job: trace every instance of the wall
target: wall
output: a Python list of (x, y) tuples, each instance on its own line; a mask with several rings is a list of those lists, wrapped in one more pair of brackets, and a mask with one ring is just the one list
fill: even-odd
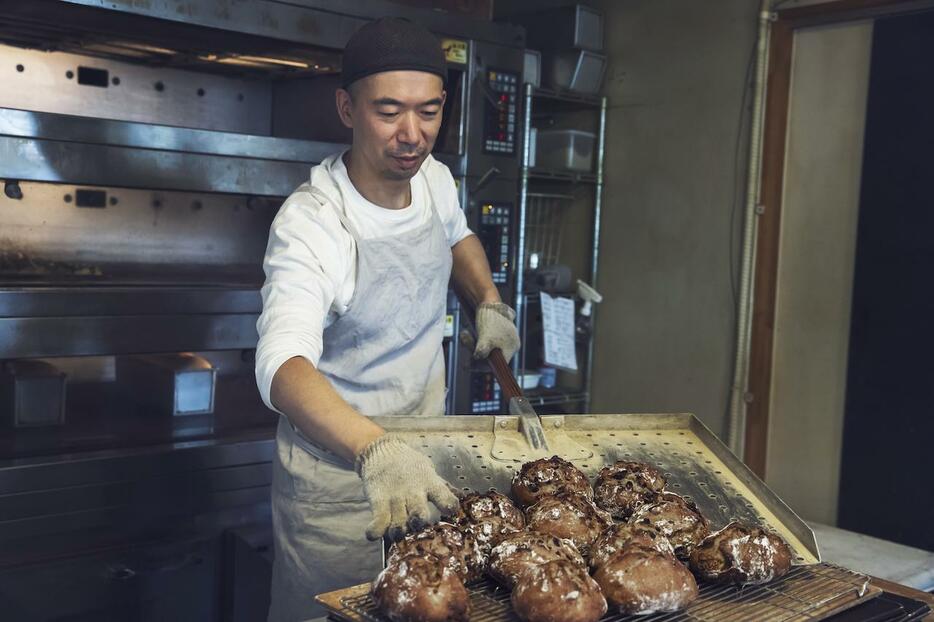
[(800, 30), (796, 33), (789, 116), (776, 311), (766, 481), (787, 503), (806, 518), (836, 524), (838, 490), (846, 384), (852, 286), (872, 30), (871, 21)]
[[(598, 412), (695, 412), (715, 433), (724, 434), (734, 339), (734, 308), (730, 269), (738, 273), (738, 247), (745, 187), (750, 93), (740, 118), (747, 66), (753, 53), (757, 2), (692, 3), (685, 0), (608, 0), (602, 4), (607, 20), (609, 69), (605, 88), (611, 104), (607, 125), (606, 182), (598, 288), (607, 296), (598, 313), (593, 411)], [(806, 518), (835, 523), (852, 263), (862, 146), (862, 129), (871, 25), (863, 23), (804, 32), (797, 45), (788, 156), (776, 332), (772, 409), (767, 482)], [(782, 9), (814, 3), (791, 0)]]
[(598, 286), (606, 299), (598, 309), (593, 412), (695, 412), (716, 434), (723, 434), (732, 370), (734, 334), (734, 301), (731, 285), (731, 267), (738, 273), (738, 247), (745, 182), (750, 98), (745, 99), (746, 112), (741, 119), (746, 72), (754, 51), (758, 3), (748, 0), (720, 0), (714, 3), (679, 0), (607, 0), (601, 4), (606, 16), (608, 67), (606, 91), (610, 101), (607, 130), (606, 179)]

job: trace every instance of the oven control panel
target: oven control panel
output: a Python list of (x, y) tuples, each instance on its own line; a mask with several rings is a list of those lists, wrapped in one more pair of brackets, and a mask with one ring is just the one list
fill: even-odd
[(489, 96), (493, 101), (488, 101), (484, 112), (484, 132), (483, 149), (484, 153), (503, 155), (515, 155), (516, 149), (518, 94), (520, 81), (517, 73), (489, 69), (486, 78), (490, 89)]
[(485, 203), (481, 206), (480, 225), (478, 235), (485, 250), (492, 274), (493, 282), (498, 285), (506, 285), (509, 279), (510, 257), (510, 243), (512, 204), (508, 203)]
[(470, 402), (471, 412), (475, 414), (492, 413), (501, 413), (502, 392), (500, 386), (491, 372), (483, 372), (475, 371), (471, 373), (470, 396)]

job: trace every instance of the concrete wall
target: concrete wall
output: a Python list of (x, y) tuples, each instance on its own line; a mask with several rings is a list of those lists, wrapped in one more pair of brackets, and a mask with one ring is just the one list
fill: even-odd
[[(605, 89), (610, 99), (599, 288), (606, 297), (598, 312), (593, 411), (598, 412), (694, 411), (717, 434), (724, 434), (734, 341), (734, 306), (730, 270), (738, 271), (739, 230), (744, 199), (750, 99), (740, 111), (747, 71), (755, 43), (757, 2), (746, 0), (699, 3), (686, 0), (606, 0), (602, 5), (607, 21), (609, 67)], [(772, 410), (767, 482), (806, 518), (835, 523), (853, 259), (871, 24), (861, 23), (804, 31), (796, 44), (776, 331)], [(782, 7), (814, 3), (791, 0)]]
[(796, 33), (789, 118), (776, 311), (769, 441), (765, 481), (803, 517), (834, 525), (836, 521), (846, 382), (851, 300), (872, 31), (871, 21), (802, 30)]
[(741, 109), (747, 68), (754, 50), (758, 3), (750, 0), (693, 1), (689, 0), (607, 0), (601, 4), (605, 12), (609, 63), (605, 89), (611, 104), (608, 119), (605, 196), (598, 287), (606, 298), (598, 310), (593, 412), (695, 412), (716, 434), (723, 434), (732, 370), (734, 334), (734, 301), (731, 289), (731, 265), (737, 273), (738, 245), (745, 185), (749, 114)]

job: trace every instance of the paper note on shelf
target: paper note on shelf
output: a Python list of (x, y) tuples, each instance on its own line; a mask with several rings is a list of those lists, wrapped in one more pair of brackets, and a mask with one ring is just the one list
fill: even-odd
[(575, 340), (575, 307), (574, 302), (571, 298), (559, 297), (553, 297), (546, 293), (540, 292), (544, 338), (545, 364), (577, 372), (577, 366)]

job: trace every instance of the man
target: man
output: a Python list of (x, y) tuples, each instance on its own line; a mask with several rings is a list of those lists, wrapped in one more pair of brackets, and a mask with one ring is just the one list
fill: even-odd
[(429, 516), (429, 501), (442, 510), (452, 510), (458, 501), (427, 458), (367, 418), (371, 416), (441, 416), (445, 395), (442, 341), (448, 282), (452, 273), (457, 286), (478, 305), (476, 356), (485, 356), (496, 347), (509, 359), (519, 346), (513, 311), (499, 299), (481, 243), (467, 228), (450, 171), (429, 155), (441, 125), (446, 65), (439, 41), (424, 28), (400, 19), (382, 19), (364, 26), (348, 41), (336, 102), (341, 121), (353, 131), (352, 147), (312, 168), (311, 178), (288, 198), (272, 224), (264, 266), (266, 272), (256, 360), (257, 382), (265, 403), (280, 413), (272, 497), (275, 554), (270, 621), (306, 620), (319, 612), (312, 600), (315, 593), (371, 580), (381, 565), (379, 537), (395, 537), (424, 525)]

